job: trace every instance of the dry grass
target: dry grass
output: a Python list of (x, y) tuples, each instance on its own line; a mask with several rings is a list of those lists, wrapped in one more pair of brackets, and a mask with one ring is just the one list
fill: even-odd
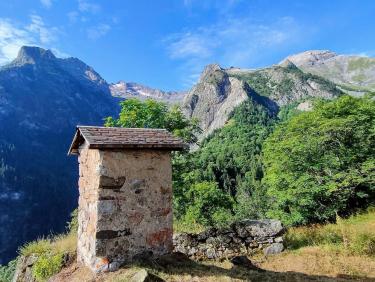
[(39, 255), (43, 255), (49, 253), (54, 255), (59, 254), (65, 254), (63, 253), (74, 254), (76, 251), (77, 240), (77, 236), (74, 232), (66, 234), (59, 235), (50, 239), (45, 239), (45, 238), (30, 242), (23, 246), (20, 250), (20, 254), (24, 256), (28, 256), (32, 254)]
[(323, 247), (327, 250), (329, 249), (334, 253), (341, 253), (347, 255), (358, 255), (371, 256), (375, 257), (375, 208), (370, 208), (368, 211), (351, 217), (346, 219), (337, 218), (337, 224), (317, 225), (289, 229), (286, 235), (286, 244), (290, 250), (308, 246), (318, 246)]
[(355, 277), (373, 279), (375, 282), (375, 259), (367, 256), (353, 255), (348, 255), (341, 251), (335, 252), (324, 247), (314, 246), (316, 247), (305, 247), (295, 251), (288, 251), (276, 256), (271, 256), (267, 258), (257, 258), (259, 262), (259, 266), (264, 269), (273, 271), (286, 272), (290, 271), (312, 275), (335, 277)]
[[(317, 225), (307, 227), (291, 228), (286, 235), (286, 242), (289, 249), (279, 255), (264, 257), (261, 253), (250, 258), (255, 265), (264, 270), (263, 272), (234, 267), (229, 261), (217, 262), (212, 261), (200, 262), (187, 261), (181, 262), (172, 260), (162, 266), (157, 264), (143, 266), (167, 281), (219, 282), (234, 281), (375, 281), (375, 209), (371, 209), (366, 212), (347, 219), (338, 219), (337, 224)], [(74, 264), (54, 277), (53, 281), (58, 282), (67, 281), (71, 282), (92, 281), (111, 281), (115, 282), (128, 281), (142, 266), (126, 266), (115, 273), (106, 273), (96, 277), (85, 267)], [(54, 248), (62, 250), (75, 250), (75, 236), (68, 238), (64, 237), (54, 243)], [(46, 242), (42, 242), (40, 246), (28, 246), (36, 251), (44, 248)], [(178, 226), (179, 231), (186, 230), (186, 226)], [(202, 231), (198, 225), (195, 231)], [(187, 231), (192, 232), (191, 226)]]

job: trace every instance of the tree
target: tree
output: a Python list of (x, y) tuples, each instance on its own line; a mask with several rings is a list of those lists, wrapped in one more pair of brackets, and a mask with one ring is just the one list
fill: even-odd
[(183, 114), (179, 106), (175, 105), (169, 108), (167, 104), (150, 99), (143, 101), (134, 98), (130, 99), (127, 99), (121, 102), (121, 110), (118, 118), (108, 117), (105, 120), (105, 126), (112, 127), (146, 128), (165, 128), (176, 136), (181, 138), (186, 142), (190, 144), (197, 142), (197, 138), (196, 136), (200, 131), (197, 120), (188, 120)]
[(343, 96), (329, 103), (317, 102), (313, 111), (300, 113), (278, 126), (274, 132), (266, 141), (263, 147), (265, 174), (262, 182), (267, 188), (267, 193), (271, 200), (271, 207), (268, 212), (268, 216), (278, 218), (288, 225), (295, 225), (334, 220), (337, 214), (343, 216), (350, 214), (358, 208), (363, 208), (375, 201), (375, 102), (373, 97), (358, 98)]
[(212, 182), (202, 182), (193, 184), (188, 191), (186, 197), (189, 203), (189, 206), (184, 217), (184, 222), (193, 224), (197, 223), (206, 226), (224, 226), (230, 222), (232, 218), (232, 214), (233, 200), (229, 195), (224, 193), (218, 188), (216, 183)]

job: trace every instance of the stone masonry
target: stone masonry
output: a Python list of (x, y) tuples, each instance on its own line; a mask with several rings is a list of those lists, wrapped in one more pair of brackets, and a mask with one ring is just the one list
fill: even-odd
[[(79, 223), (78, 236), (78, 261), (88, 266), (95, 272), (117, 269), (122, 263), (132, 261), (135, 257), (144, 253), (151, 253), (156, 256), (168, 253), (173, 250), (172, 234), (172, 185), (171, 150), (182, 149), (184, 145), (178, 140), (165, 131), (147, 129), (139, 130), (116, 128), (111, 129), (91, 127), (79, 127), (70, 151), (79, 155), (79, 206), (78, 219)], [(120, 142), (111, 140), (120, 140), (124, 138), (122, 148)], [(111, 148), (111, 143), (116, 144)]]
[(283, 235), (286, 231), (282, 224), (279, 220), (267, 219), (262, 220), (245, 220), (233, 223), (227, 228), (220, 228), (222, 229), (212, 228), (208, 229), (198, 234), (183, 233), (174, 235), (174, 245), (175, 251), (183, 253), (194, 259), (220, 259), (229, 258), (242, 255), (250, 255), (261, 250), (267, 255), (279, 253), (284, 250), (283, 239)]

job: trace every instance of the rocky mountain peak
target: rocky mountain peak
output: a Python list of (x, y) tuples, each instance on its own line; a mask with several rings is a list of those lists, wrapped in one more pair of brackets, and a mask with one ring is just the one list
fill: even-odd
[(282, 61), (279, 65), (279, 66), (287, 68), (297, 68), (297, 67), (293, 62), (288, 59), (286, 59)]
[(201, 80), (205, 80), (209, 77), (211, 76), (216, 72), (222, 72), (225, 70), (221, 68), (219, 64), (210, 64), (206, 66), (201, 74), (200, 79)]
[(297, 67), (301, 66), (314, 65), (320, 64), (329, 59), (337, 56), (337, 54), (331, 51), (327, 50), (311, 50), (289, 56), (287, 58), (280, 62), (280, 65), (285, 64), (286, 61), (289, 61), (296, 65)]
[(18, 65), (27, 64), (35, 64), (42, 61), (48, 60), (52, 60), (56, 59), (55, 55), (49, 50), (44, 49), (39, 47), (31, 46), (23, 46), (19, 51), (17, 58), (13, 61), (13, 64), (20, 64)]

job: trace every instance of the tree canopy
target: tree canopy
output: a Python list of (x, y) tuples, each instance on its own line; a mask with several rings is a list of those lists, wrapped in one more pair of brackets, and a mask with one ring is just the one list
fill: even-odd
[(197, 142), (196, 134), (200, 132), (197, 120), (188, 120), (183, 114), (179, 106), (174, 105), (169, 108), (167, 104), (150, 99), (146, 99), (145, 101), (141, 101), (135, 98), (127, 99), (120, 103), (121, 110), (118, 118), (108, 117), (105, 120), (105, 126), (114, 127), (145, 128), (165, 128), (176, 136), (181, 138), (186, 142), (191, 144)]
[(362, 208), (375, 201), (375, 102), (372, 97), (360, 98), (344, 96), (330, 102), (318, 102), (313, 111), (301, 113), (280, 124), (266, 141), (264, 145), (264, 154), (265, 176), (262, 183), (267, 187), (267, 193), (271, 200), (271, 206), (266, 215), (279, 218), (285, 223), (291, 225), (328, 221), (335, 219), (336, 215), (346, 215), (354, 211), (358, 208)]

